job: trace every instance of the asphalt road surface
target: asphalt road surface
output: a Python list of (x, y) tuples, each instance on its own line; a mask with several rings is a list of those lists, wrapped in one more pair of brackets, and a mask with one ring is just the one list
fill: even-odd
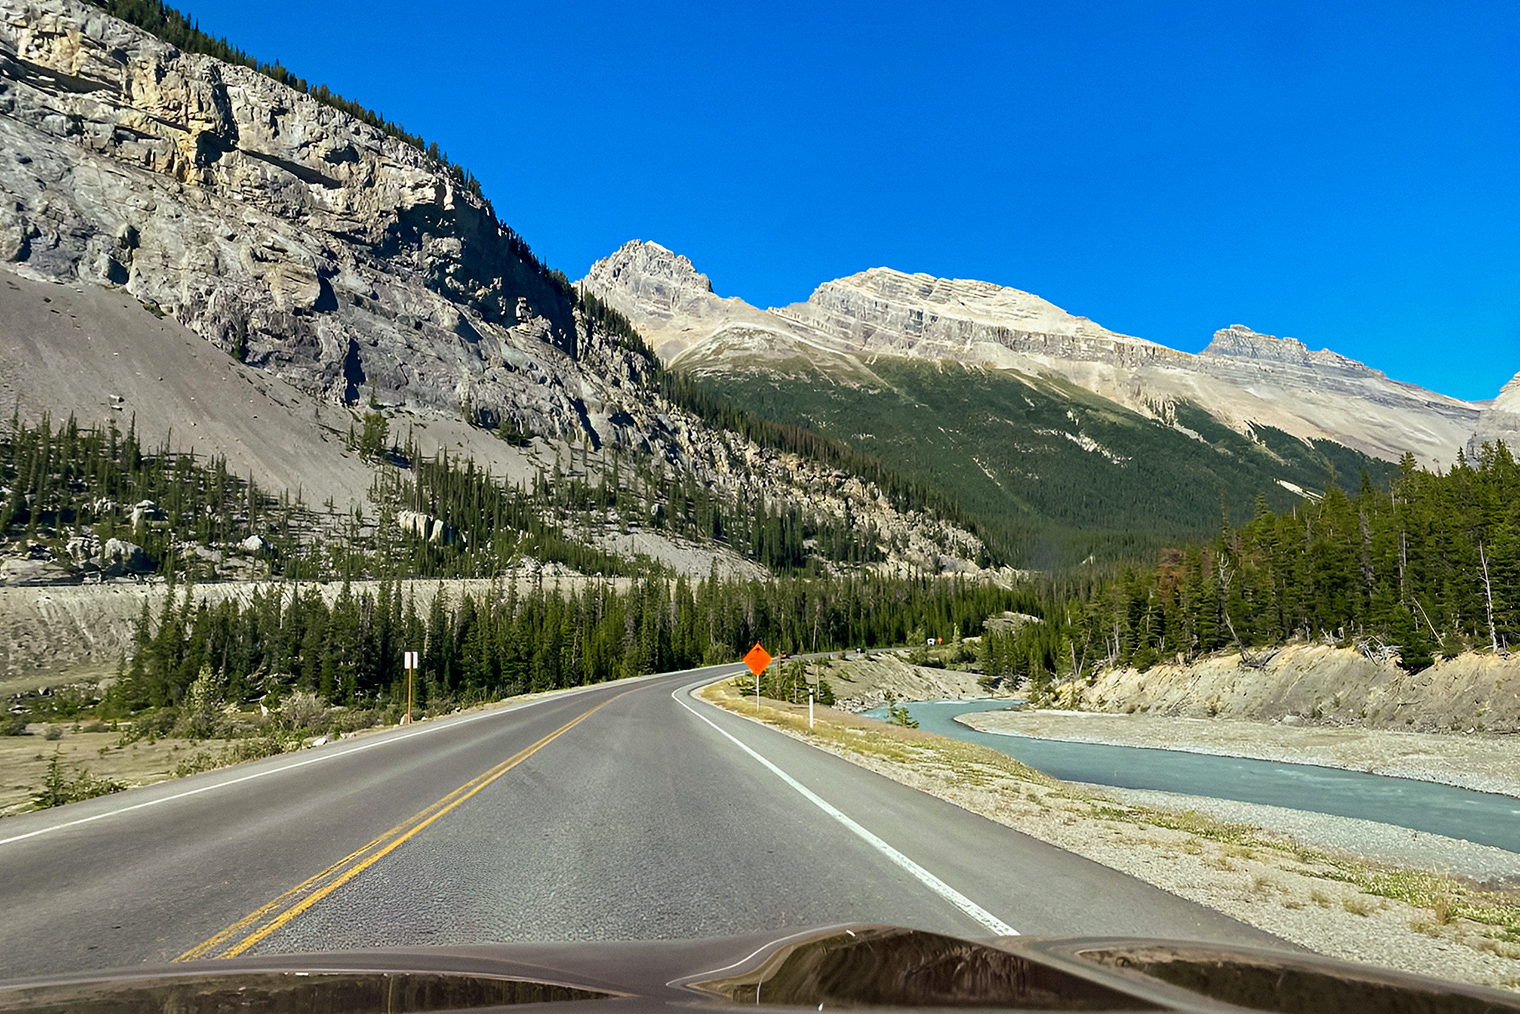
[(884, 922), (958, 935), (1130, 935), (1283, 946), (1265, 933), (906, 787), (690, 697), (690, 689), (740, 668), (729, 666), (600, 685), (511, 707), (426, 723), (0, 821), (0, 979), (198, 957), (412, 945), (571, 940), (689, 939), (851, 922)]

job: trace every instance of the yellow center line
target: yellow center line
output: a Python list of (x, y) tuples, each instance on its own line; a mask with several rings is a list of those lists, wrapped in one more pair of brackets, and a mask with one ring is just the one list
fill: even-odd
[[(177, 957), (175, 961), (234, 957), (245, 952), (348, 882), (428, 826), (456, 808), (607, 704), (633, 691), (629, 689), (590, 709), (511, 757), (473, 779), (342, 859)], [(256, 927), (234, 943), (227, 942)]]

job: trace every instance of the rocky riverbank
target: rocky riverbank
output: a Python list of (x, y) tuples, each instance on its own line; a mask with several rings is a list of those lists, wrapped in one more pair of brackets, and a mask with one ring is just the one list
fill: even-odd
[(959, 722), (981, 732), (1123, 746), (1160, 748), (1198, 753), (1323, 766), (1429, 781), (1520, 797), (1520, 736), (1399, 732), (1353, 727), (1301, 726), (1272, 722), (1185, 718), (1146, 713), (1124, 714), (1038, 710), (980, 712), (956, 717)]

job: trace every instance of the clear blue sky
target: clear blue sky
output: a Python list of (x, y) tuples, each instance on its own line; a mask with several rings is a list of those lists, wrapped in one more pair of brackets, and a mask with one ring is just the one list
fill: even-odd
[(719, 291), (766, 307), (805, 299), (817, 283), (877, 265), (995, 282), (1032, 291), (1114, 329), (1194, 352), (1231, 322), (1333, 348), (1407, 380), (1462, 398), (1489, 399), (1520, 367), (1520, 8), (1512, 3), (884, 3), (459, 2), (443, 4), (208, 0), (187, 7), (205, 29), (371, 107), (439, 145), (479, 177), (502, 218), (572, 279), (628, 238), (652, 239), (690, 257)]

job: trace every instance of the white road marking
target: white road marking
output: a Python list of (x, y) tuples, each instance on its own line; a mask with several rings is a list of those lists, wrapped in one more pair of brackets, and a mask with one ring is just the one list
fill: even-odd
[(755, 751), (695, 709), (680, 696), (685, 687), (672, 692), (672, 698), (697, 717), (729, 740), (800, 794), (945, 900), (996, 935), (1007, 936), (1019, 935), (1018, 931), (963, 895), (803, 785), (772, 762)]
[(134, 811), (170, 802), (315, 764), (347, 756), (380, 746), (390, 745), (444, 729), (453, 728), (489, 717), (496, 717), (552, 700), (558, 700), (616, 683), (640, 682), (657, 677), (683, 674), (679, 672), (657, 674), (583, 686), (539, 699), (435, 724), (401, 734), (386, 735), (366, 743), (329, 752), (239, 777), (217, 782), (182, 792), (118, 808), (6, 838), (0, 839), (0, 846)]

